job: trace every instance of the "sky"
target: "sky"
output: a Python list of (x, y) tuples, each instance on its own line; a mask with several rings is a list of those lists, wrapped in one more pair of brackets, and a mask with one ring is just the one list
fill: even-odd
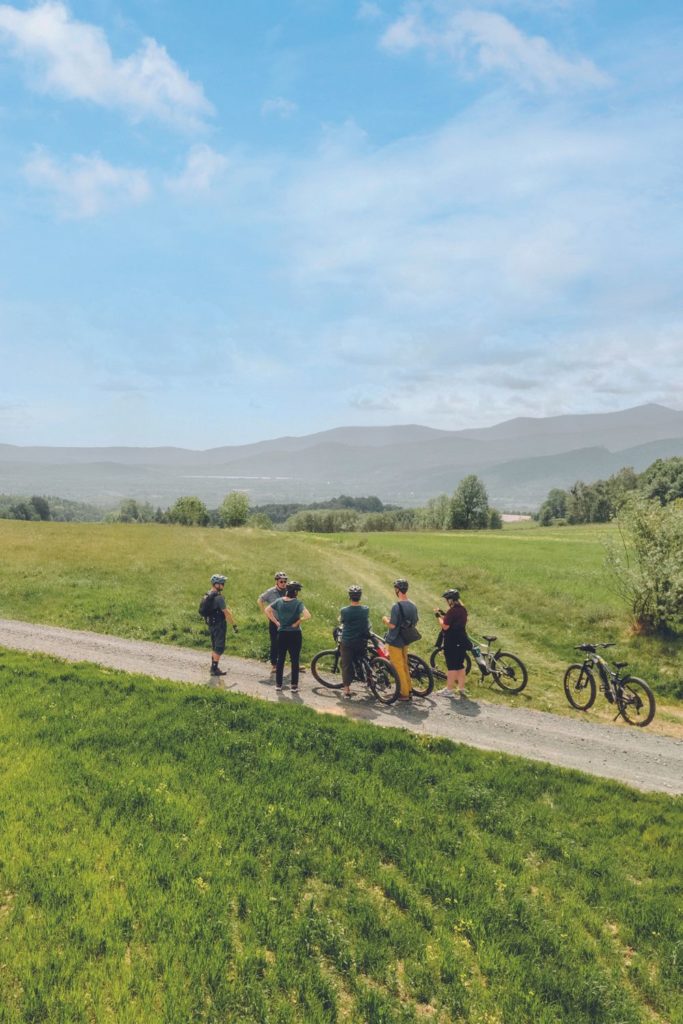
[(49, 0), (0, 6), (0, 443), (24, 445), (176, 445), (200, 449), (352, 425), (415, 423), (447, 429), (485, 426), (518, 416), (612, 411), (650, 402), (683, 409), (683, 60), (683, 10), (678, 0), (284, 0), (196, 5), (185, 0)]

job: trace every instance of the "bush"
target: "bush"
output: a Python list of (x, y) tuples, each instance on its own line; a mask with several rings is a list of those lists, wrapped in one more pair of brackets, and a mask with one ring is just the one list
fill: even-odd
[(659, 500), (649, 500), (640, 494), (632, 494), (625, 502), (617, 518), (621, 542), (608, 545), (608, 563), (614, 575), (618, 590), (627, 601), (632, 612), (636, 631), (645, 634), (661, 634), (683, 632), (683, 500), (660, 506)]

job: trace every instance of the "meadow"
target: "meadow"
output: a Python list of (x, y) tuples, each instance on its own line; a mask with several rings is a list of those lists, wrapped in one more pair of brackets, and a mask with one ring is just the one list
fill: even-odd
[(317, 715), (306, 707), (277, 706), (219, 692), (0, 650), (0, 1022), (66, 1024), (406, 1024), (642, 1024), (683, 1021), (680, 833), (682, 802), (566, 771), (393, 730)]
[[(632, 636), (628, 614), (604, 566), (604, 543), (614, 532), (611, 526), (548, 528), (521, 526), (483, 532), (310, 535), (245, 529), (225, 530), (149, 525), (0, 522), (1, 576), (0, 616), (53, 624), (206, 649), (208, 640), (196, 607), (213, 571), (228, 573), (227, 597), (239, 623), (240, 633), (230, 639), (229, 652), (253, 658), (267, 657), (267, 631), (255, 597), (270, 585), (274, 571), (281, 568), (304, 583), (303, 596), (314, 617), (305, 627), (303, 661), (331, 643), (331, 632), (350, 582), (362, 584), (376, 630), (393, 602), (392, 579), (401, 574), (411, 579), (411, 594), (421, 611), (423, 639), (416, 648), (427, 656), (437, 631), (431, 612), (446, 586), (458, 585), (470, 615), (470, 634), (496, 633), (503, 648), (518, 653), (530, 668), (528, 689), (514, 699), (487, 687), (477, 689), (486, 699), (570, 714), (562, 688), (564, 668), (578, 657), (573, 645), (587, 641), (618, 641), (613, 654), (652, 685), (658, 701), (657, 717), (650, 728), (680, 733), (683, 722), (683, 638), (660, 639)], [(613, 717), (599, 698), (589, 716), (607, 721)]]

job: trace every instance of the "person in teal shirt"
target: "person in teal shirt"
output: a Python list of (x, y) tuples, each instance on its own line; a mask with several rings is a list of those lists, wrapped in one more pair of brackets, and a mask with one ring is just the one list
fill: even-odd
[(291, 681), (290, 686), (292, 694), (298, 692), (299, 670), (299, 662), (302, 643), (301, 622), (311, 618), (310, 613), (298, 596), (303, 585), (295, 580), (287, 583), (284, 597), (279, 598), (266, 608), (266, 615), (277, 627), (276, 691), (281, 692), (283, 688), (284, 664), (289, 653), (291, 664)]
[(342, 692), (344, 697), (351, 698), (350, 685), (353, 679), (353, 669), (354, 661), (365, 651), (370, 631), (369, 608), (361, 604), (362, 588), (358, 585), (353, 585), (348, 588), (350, 604), (341, 609), (339, 619), (342, 627), (340, 643), (343, 688)]

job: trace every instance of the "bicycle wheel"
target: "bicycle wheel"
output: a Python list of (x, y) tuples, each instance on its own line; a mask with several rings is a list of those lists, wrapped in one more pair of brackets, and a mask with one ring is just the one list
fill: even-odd
[(368, 683), (372, 691), (380, 702), (390, 704), (397, 700), (400, 690), (399, 676), (390, 661), (378, 656), (370, 658), (368, 665)]
[(426, 697), (430, 695), (434, 687), (434, 673), (425, 660), (416, 655), (412, 654), (408, 654), (408, 658), (409, 672), (411, 680), (411, 693), (419, 697)]
[(629, 724), (641, 727), (647, 726), (654, 718), (656, 707), (655, 698), (649, 686), (642, 679), (634, 677), (625, 677), (617, 687), (617, 703), (622, 716)]
[[(429, 663), (436, 678), (442, 679), (446, 678), (446, 670), (445, 656), (442, 648), (435, 648), (430, 655)], [(472, 665), (470, 654), (466, 652), (464, 656), (464, 667), (466, 675), (470, 673)]]
[(332, 689), (338, 689), (342, 687), (343, 683), (341, 672), (341, 655), (338, 649), (322, 651), (315, 655), (311, 662), (310, 667), (312, 674), (317, 681), (326, 687)]
[(596, 687), (595, 680), (591, 672), (584, 665), (574, 664), (567, 668), (564, 678), (564, 689), (567, 699), (571, 706), (578, 710), (586, 711), (593, 705), (596, 695)]
[(491, 672), (494, 680), (499, 687), (508, 693), (520, 693), (528, 683), (528, 672), (526, 667), (518, 657), (508, 652), (501, 652), (491, 659)]

